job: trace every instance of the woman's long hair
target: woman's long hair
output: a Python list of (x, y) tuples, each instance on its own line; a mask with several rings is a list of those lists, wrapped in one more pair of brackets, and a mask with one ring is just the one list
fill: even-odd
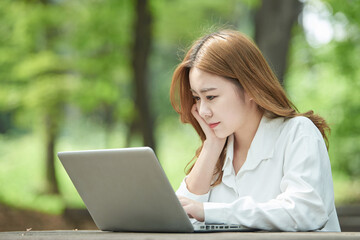
[[(314, 123), (321, 133), (328, 147), (327, 132), (331, 131), (325, 120), (311, 111), (304, 113), (299, 113), (297, 109), (294, 105), (287, 97), (283, 88), (258, 48), (251, 40), (241, 33), (233, 30), (224, 30), (222, 31), (213, 33), (203, 37), (196, 41), (187, 53), (185, 57), (176, 69), (173, 75), (170, 91), (170, 98), (173, 108), (180, 114), (180, 118), (183, 123), (189, 123), (193, 126), (200, 137), (202, 144), (197, 150), (195, 155), (188, 165), (193, 163), (186, 173), (188, 174), (191, 170), (202, 149), (206, 137), (199, 124), (190, 112), (194, 102), (191, 91), (190, 92), (189, 73), (191, 68), (195, 67), (203, 71), (227, 78), (237, 80), (244, 91), (253, 99), (260, 109), (267, 117), (274, 118), (279, 117), (292, 118), (298, 116), (304, 116), (310, 119)], [(214, 176), (218, 176), (212, 185), (216, 185), (220, 183), (222, 178), (222, 168), (225, 158), (225, 146), (221, 153), (215, 169)]]

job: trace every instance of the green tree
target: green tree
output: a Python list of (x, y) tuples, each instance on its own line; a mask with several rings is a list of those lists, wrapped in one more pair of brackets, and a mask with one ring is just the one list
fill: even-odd
[(104, 2), (92, 0), (90, 1), (68, 1), (67, 6), (71, 15), (68, 21), (67, 25), (69, 33), (65, 43), (68, 49), (70, 61), (75, 73), (79, 80), (79, 90), (74, 98), (69, 100), (69, 105), (75, 108), (79, 108), (86, 118), (90, 118), (105, 128), (106, 134), (106, 147), (110, 147), (110, 140), (116, 124), (130, 125), (134, 118), (135, 106), (133, 98), (134, 97), (131, 78), (131, 52), (130, 48), (132, 40), (132, 24), (134, 16), (134, 7), (132, 1), (119, 1), (113, 0)]
[[(32, 127), (27, 122), (38, 122), (44, 135), (44, 148), (46, 163), (47, 190), (51, 193), (58, 193), (55, 173), (54, 168), (54, 150), (63, 114), (62, 112), (66, 97), (72, 89), (70, 70), (61, 48), (61, 33), (63, 30), (60, 24), (62, 16), (58, 14), (58, 10), (62, 8), (47, 1), (34, 1), (30, 2), (26, 1), (5, 1), (1, 3), (7, 6), (7, 10), (3, 18), (7, 24), (2, 30), (6, 31), (2, 38), (3, 44), (0, 51), (6, 54), (0, 54), (5, 58), (1, 68), (7, 68), (2, 74), (0, 81), (2, 81), (2, 94), (1, 108), (5, 110), (17, 111), (17, 119), (30, 129)], [(17, 17), (20, 15), (24, 16), (21, 18)]]
[(132, 124), (131, 123), (128, 140), (129, 140), (137, 126), (142, 134), (144, 145), (151, 147), (155, 150), (154, 125), (153, 115), (150, 108), (149, 97), (149, 86), (150, 88), (148, 69), (148, 59), (149, 59), (152, 41), (152, 13), (151, 13), (148, 0), (136, 0), (136, 16), (134, 30), (134, 40), (132, 58), (132, 69), (134, 82), (135, 96), (135, 101), (137, 108), (136, 114)]
[[(360, 72), (357, 65), (360, 60), (360, 44), (359, 40), (360, 32), (360, 18), (357, 13), (360, 9), (360, 4), (356, 1), (336, 1), (319, 0), (315, 1), (308, 1), (305, 5), (302, 21), (303, 29), (298, 28), (294, 33), (294, 39), (291, 51), (290, 66), (287, 77), (289, 83), (286, 83), (288, 92), (302, 111), (313, 109), (325, 117), (332, 128), (329, 153), (334, 172), (341, 173), (357, 179), (360, 175), (360, 150), (359, 146), (360, 138)], [(307, 24), (316, 27), (319, 20), (324, 25), (323, 29), (315, 28), (313, 33), (306, 26), (306, 22), (312, 20)], [(327, 35), (328, 39), (322, 40), (317, 39), (316, 32), (324, 31), (321, 36)], [(306, 19), (307, 15), (313, 18)]]
[(260, 6), (256, 11), (255, 18), (255, 40), (258, 46), (273, 69), (274, 72), (277, 76), (281, 84), (283, 84), (284, 78), (287, 68), (287, 62), (288, 52), (292, 36), (292, 28), (297, 24), (297, 20), (302, 10), (302, 6), (301, 2), (294, 0), (290, 1), (286, 0), (262, 0)]

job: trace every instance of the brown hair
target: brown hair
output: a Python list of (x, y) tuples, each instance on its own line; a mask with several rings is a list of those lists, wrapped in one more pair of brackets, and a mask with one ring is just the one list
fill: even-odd
[[(294, 105), (287, 97), (283, 88), (258, 48), (248, 37), (239, 32), (231, 30), (222, 30), (205, 36), (196, 41), (192, 46), (181, 63), (177, 67), (173, 75), (170, 91), (170, 98), (173, 108), (180, 114), (180, 118), (183, 123), (190, 123), (194, 128), (200, 137), (202, 144), (197, 150), (195, 155), (188, 165), (195, 160), (199, 155), (206, 137), (197, 121), (191, 113), (191, 109), (194, 103), (190, 89), (189, 76), (189, 72), (192, 67), (223, 77), (237, 80), (242, 88), (255, 102), (267, 117), (273, 118), (280, 117), (291, 118), (297, 116), (304, 116), (310, 119), (314, 123), (321, 133), (328, 148), (328, 139), (326, 134), (331, 130), (324, 119), (312, 111), (300, 114)], [(221, 182), (222, 174), (221, 170), (225, 159), (225, 147), (220, 156), (215, 169), (214, 176), (218, 176), (213, 185), (217, 185)], [(193, 166), (193, 163), (186, 173), (190, 172)]]

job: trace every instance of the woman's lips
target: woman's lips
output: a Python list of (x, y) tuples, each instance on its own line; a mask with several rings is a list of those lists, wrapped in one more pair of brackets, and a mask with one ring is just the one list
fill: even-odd
[(209, 124), (210, 128), (214, 128), (221, 122), (216, 122), (218, 123), (213, 123)]

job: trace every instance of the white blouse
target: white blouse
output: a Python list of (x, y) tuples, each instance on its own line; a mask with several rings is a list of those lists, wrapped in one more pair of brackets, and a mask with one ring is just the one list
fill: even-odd
[(334, 194), (330, 162), (326, 146), (321, 134), (311, 120), (305, 117), (297, 117), (288, 119), (280, 118), (270, 119), (264, 116), (260, 123), (247, 155), (247, 159), (236, 175), (233, 166), (233, 156), (234, 136), (229, 136), (227, 146), (226, 158), (224, 163), (222, 181), (219, 185), (212, 187), (208, 193), (203, 195), (195, 195), (188, 190), (184, 179), (176, 193), (194, 200), (203, 202), (206, 223), (214, 223), (237, 224), (252, 228), (274, 231), (310, 231), (314, 230), (329, 231), (340, 231), (339, 224), (334, 202)]

